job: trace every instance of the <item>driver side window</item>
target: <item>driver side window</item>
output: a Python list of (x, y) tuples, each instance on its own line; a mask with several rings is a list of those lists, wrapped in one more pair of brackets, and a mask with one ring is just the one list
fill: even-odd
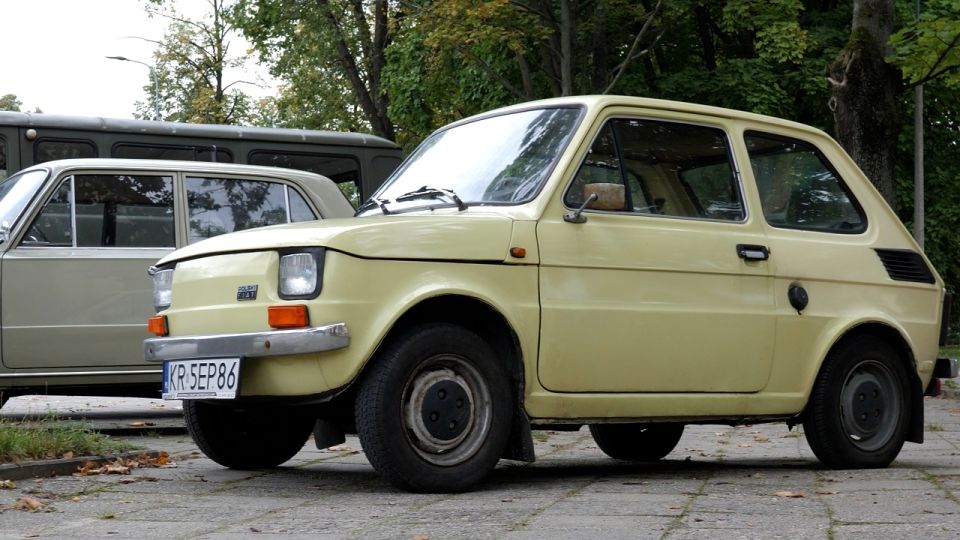
[(565, 196), (565, 205), (577, 208), (596, 194), (594, 200), (586, 205), (588, 209), (700, 219), (730, 221), (744, 221), (745, 215), (739, 181), (734, 169), (725, 131), (715, 127), (654, 120), (624, 118), (609, 120), (599, 132)]

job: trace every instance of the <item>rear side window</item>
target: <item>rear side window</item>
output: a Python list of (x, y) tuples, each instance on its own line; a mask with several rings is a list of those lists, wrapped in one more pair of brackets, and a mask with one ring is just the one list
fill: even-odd
[(258, 165), (280, 167), (307, 171), (322, 175), (334, 181), (354, 207), (358, 206), (361, 197), (360, 182), (360, 164), (356, 159), (350, 156), (343, 156), (258, 150), (250, 153), (248, 160), (251, 165)]
[(23, 240), (22, 245), (84, 247), (175, 247), (172, 177), (166, 176), (128, 175), (76, 175), (64, 179), (32, 225)]
[(565, 196), (565, 205), (576, 208), (596, 193), (596, 200), (587, 206), (592, 209), (711, 220), (742, 221), (745, 217), (739, 181), (732, 165), (727, 138), (723, 130), (706, 126), (638, 119), (612, 119), (602, 128)]
[(233, 155), (229, 150), (212, 145), (193, 146), (189, 145), (157, 145), (120, 143), (113, 146), (111, 153), (112, 157), (130, 159), (153, 159), (199, 161), (226, 163), (233, 163)]
[(97, 157), (97, 149), (93, 142), (88, 141), (71, 139), (41, 139), (34, 145), (34, 163), (40, 163), (59, 159), (92, 158)]
[(766, 221), (773, 227), (799, 229), (848, 234), (864, 232), (867, 223), (863, 210), (823, 154), (813, 146), (803, 141), (755, 132), (747, 132), (745, 138)]
[(203, 177), (187, 177), (186, 182), (189, 212), (189, 243), (227, 233), (251, 228), (284, 223), (316, 219), (316, 215), (303, 198), (295, 189), (282, 183), (265, 181)]

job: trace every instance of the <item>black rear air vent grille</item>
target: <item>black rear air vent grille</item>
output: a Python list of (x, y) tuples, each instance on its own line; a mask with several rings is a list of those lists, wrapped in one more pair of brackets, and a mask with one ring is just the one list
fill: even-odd
[(895, 280), (934, 284), (935, 280), (933, 274), (921, 255), (911, 250), (893, 249), (875, 249), (891, 279)]

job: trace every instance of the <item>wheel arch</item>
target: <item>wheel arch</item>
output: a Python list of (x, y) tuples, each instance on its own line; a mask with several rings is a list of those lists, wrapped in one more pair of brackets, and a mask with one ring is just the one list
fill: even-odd
[[(505, 367), (511, 382), (511, 390), (515, 396), (516, 410), (514, 411), (510, 437), (504, 458), (526, 461), (534, 461), (532, 433), (529, 420), (524, 411), (525, 379), (524, 360), (518, 334), (505, 316), (491, 304), (475, 297), (451, 293), (426, 298), (413, 305), (398, 318), (386, 334), (377, 349), (401, 335), (407, 330), (421, 324), (441, 322), (455, 324), (474, 332), (490, 345)], [(375, 355), (365, 365), (358, 378), (375, 362)]]
[[(906, 440), (910, 442), (922, 443), (924, 430), (923, 386), (918, 374), (915, 356), (909, 341), (901, 330), (886, 322), (872, 320), (863, 321), (846, 328), (830, 346), (822, 357), (816, 373), (816, 379), (822, 369), (827, 358), (844, 342), (857, 336), (867, 336), (881, 340), (893, 349), (904, 364), (910, 381), (908, 392), (908, 400), (910, 407), (909, 425)], [(808, 405), (810, 397), (808, 393)]]

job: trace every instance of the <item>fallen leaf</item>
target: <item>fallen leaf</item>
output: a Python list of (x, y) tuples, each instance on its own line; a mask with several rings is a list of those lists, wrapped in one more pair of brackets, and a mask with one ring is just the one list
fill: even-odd
[(751, 475), (755, 478), (762, 478), (766, 476), (765, 473), (759, 472), (758, 472)]
[(63, 459), (72, 459), (74, 456), (74, 452), (70, 451), (66, 451), (68, 452), (64, 452), (62, 456)]
[(254, 533), (258, 533), (263, 532), (259, 529), (254, 527), (250, 527), (249, 530)]
[(738, 447), (744, 448), (748, 448), (752, 447), (752, 444), (748, 443), (740, 443), (739, 442)]
[(38, 538), (40, 535), (37, 533), (25, 533), (23, 536), (23, 538)]
[(3, 480), (1, 481), (0, 482), (0, 489), (15, 489), (16, 487), (16, 483), (11, 480)]
[(831, 495), (838, 494), (839, 492), (821, 488), (815, 490), (815, 493), (821, 495)]
[(130, 427), (144, 427), (148, 424), (147, 423), (142, 421), (138, 421), (134, 422), (129, 422), (127, 425)]
[(423, 535), (415, 535), (412, 540), (429, 540), (429, 536)]
[(757, 442), (768, 442), (769, 438), (765, 436), (761, 435), (753, 435), (753, 440)]
[(778, 497), (789, 498), (803, 498), (806, 496), (802, 493), (793, 491), (779, 491), (774, 494)]
[(23, 496), (17, 499), (18, 507), (19, 509), (30, 510), (36, 510), (43, 507), (43, 503), (33, 497)]
[(81, 497), (75, 496), (71, 498), (70, 501), (73, 502), (77, 503), (82, 501)]

